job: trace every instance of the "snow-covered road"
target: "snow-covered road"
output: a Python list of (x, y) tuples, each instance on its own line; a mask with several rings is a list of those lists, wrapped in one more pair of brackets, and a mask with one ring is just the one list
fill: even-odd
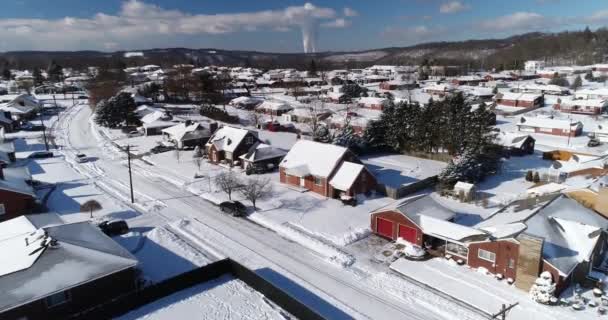
[[(446, 313), (436, 309), (413, 299), (406, 303), (368, 284), (363, 280), (370, 275), (355, 268), (345, 269), (329, 263), (312, 251), (281, 237), (275, 232), (248, 221), (221, 214), (217, 208), (201, 198), (173, 185), (154, 173), (156, 168), (136, 159), (133, 174), (136, 204), (133, 208), (144, 213), (129, 224), (140, 227), (155, 227), (170, 223), (178, 232), (182, 232), (183, 238), (202, 251), (226, 255), (255, 270), (303, 301), (310, 304), (328, 318), (411, 319), (446, 319)], [(129, 177), (124, 157), (118, 157), (108, 150), (111, 146), (100, 144), (89, 123), (91, 112), (88, 106), (80, 105), (68, 109), (61, 117), (54, 128), (57, 144), (61, 146), (66, 159), (77, 171), (94, 180), (96, 185), (118, 201), (129, 202)], [(80, 152), (85, 153), (93, 160), (89, 163), (79, 164), (73, 161), (75, 154)], [(458, 318), (464, 319), (477, 317), (464, 311)]]

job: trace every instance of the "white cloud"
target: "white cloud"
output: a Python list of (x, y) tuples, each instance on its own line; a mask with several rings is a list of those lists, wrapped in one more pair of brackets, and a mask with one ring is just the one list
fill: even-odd
[(349, 7), (346, 7), (343, 9), (343, 13), (345, 17), (355, 17), (359, 15), (357, 11)]
[[(302, 6), (292, 6), (281, 9), (250, 12), (222, 14), (192, 14), (176, 10), (169, 10), (138, 0), (128, 0), (123, 3), (120, 11), (116, 15), (102, 13), (98, 13), (88, 18), (67, 17), (62, 19), (49, 20), (45, 19), (0, 19), (0, 30), (3, 30), (3, 43), (7, 46), (0, 49), (5, 50), (37, 49), (42, 50), (113, 49), (119, 48), (132, 49), (134, 45), (169, 46), (172, 37), (194, 37), (202, 35), (218, 35), (239, 32), (248, 32), (260, 30), (281, 31), (297, 29), (308, 30), (317, 26), (339, 28), (348, 26), (349, 22), (343, 18), (339, 18), (335, 10), (330, 8), (320, 7), (307, 3)], [(349, 15), (357, 13), (351, 9)], [(199, 44), (193, 43), (194, 48)]]
[(515, 13), (482, 21), (477, 26), (483, 31), (495, 31), (499, 32), (510, 31), (527, 31), (543, 29), (549, 26), (550, 19), (546, 18), (538, 13), (530, 12), (517, 12)]
[(402, 28), (398, 27), (388, 27), (381, 33), (384, 37), (404, 42), (404, 44), (411, 44), (421, 42), (429, 42), (439, 40), (449, 32), (445, 27), (441, 26), (435, 26), (431, 27), (424, 25), (417, 25), (419, 26), (414, 26)]
[(464, 4), (460, 1), (450, 1), (440, 5), (439, 11), (442, 13), (447, 14), (460, 12), (469, 9), (468, 5)]

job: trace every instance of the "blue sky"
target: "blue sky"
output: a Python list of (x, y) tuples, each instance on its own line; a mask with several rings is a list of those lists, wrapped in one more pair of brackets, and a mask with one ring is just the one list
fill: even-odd
[(280, 52), (325, 51), (357, 50), (409, 45), (424, 42), (502, 37), (532, 31), (555, 31), (581, 29), (588, 25), (593, 28), (608, 25), (608, 2), (604, 0), (459, 0), (352, 0), (282, 1), (272, 0), (94, 0), (3, 0), (0, 16), (0, 51), (19, 50), (129, 50), (170, 47), (213, 48), (252, 50)]

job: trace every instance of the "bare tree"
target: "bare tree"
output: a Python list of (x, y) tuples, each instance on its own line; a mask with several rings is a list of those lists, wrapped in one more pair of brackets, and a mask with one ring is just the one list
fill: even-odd
[(323, 121), (325, 117), (324, 116), (327, 112), (325, 105), (323, 101), (316, 101), (312, 103), (308, 109), (307, 115), (305, 121), (306, 125), (310, 130), (314, 141), (319, 131), (320, 126), (324, 125)]
[(245, 198), (251, 202), (255, 210), (257, 210), (256, 204), (257, 200), (262, 199), (268, 197), (272, 194), (272, 184), (270, 183), (270, 179), (267, 178), (263, 179), (250, 179), (239, 189), (239, 193)]
[(228, 195), (229, 200), (233, 200), (231, 198), (232, 193), (241, 188), (241, 183), (237, 176), (231, 171), (227, 172), (223, 172), (215, 176), (214, 182), (220, 189)]
[(90, 200), (81, 205), (80, 210), (82, 212), (88, 212), (90, 213), (90, 217), (92, 220), (93, 216), (93, 212), (96, 211), (101, 210), (102, 208), (102, 206), (98, 201), (94, 200)]

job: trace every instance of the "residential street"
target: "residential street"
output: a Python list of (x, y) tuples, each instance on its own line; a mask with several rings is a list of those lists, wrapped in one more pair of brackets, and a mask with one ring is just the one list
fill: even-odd
[[(418, 304), (405, 304), (361, 282), (365, 274), (354, 269), (343, 269), (327, 262), (311, 251), (293, 242), (284, 239), (274, 232), (245, 220), (221, 214), (214, 205), (184, 190), (179, 189), (151, 173), (155, 169), (140, 160), (135, 160), (133, 168), (133, 179), (136, 203), (133, 208), (144, 213), (128, 222), (133, 227), (153, 227), (181, 220), (189, 220), (192, 227), (204, 232), (198, 233), (188, 233), (178, 228), (177, 232), (202, 251), (212, 250), (230, 257), (263, 274), (298, 298), (311, 304), (329, 318), (371, 318), (444, 319), (435, 309), (424, 309)], [(96, 185), (113, 197), (128, 203), (129, 195), (129, 177), (125, 159), (113, 157), (106, 146), (99, 146), (89, 123), (90, 109), (85, 105), (78, 105), (67, 110), (58, 122), (55, 131), (57, 144), (61, 147), (66, 159), (78, 171), (94, 180)], [(83, 152), (92, 159), (90, 163), (78, 164), (73, 161), (75, 154)]]

